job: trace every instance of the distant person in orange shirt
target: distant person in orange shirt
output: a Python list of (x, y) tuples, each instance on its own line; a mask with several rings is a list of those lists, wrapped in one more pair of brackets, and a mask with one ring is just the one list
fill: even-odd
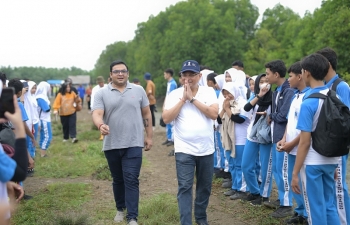
[(91, 110), (91, 94), (92, 90), (91, 85), (88, 85), (88, 86), (85, 91), (87, 104), (88, 108), (88, 110)]
[(146, 93), (149, 100), (151, 113), (152, 117), (152, 121), (153, 131), (155, 128), (155, 117), (154, 113), (156, 104), (156, 100), (155, 95), (156, 87), (152, 80), (151, 79), (151, 74), (147, 72), (147, 73), (144, 74), (144, 79), (146, 80), (147, 84), (146, 89)]

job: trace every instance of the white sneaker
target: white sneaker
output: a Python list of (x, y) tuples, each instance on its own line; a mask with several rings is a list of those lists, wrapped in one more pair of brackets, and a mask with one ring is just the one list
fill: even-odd
[(63, 139), (63, 142), (67, 142), (68, 140), (67, 139)]
[(78, 141), (78, 139), (74, 138), (72, 139), (72, 143), (77, 143)]
[(133, 219), (129, 221), (128, 225), (138, 225), (138, 223)]
[(114, 221), (120, 223), (118, 222), (123, 222), (124, 220), (124, 212), (122, 211), (117, 211), (116, 215), (114, 219)]

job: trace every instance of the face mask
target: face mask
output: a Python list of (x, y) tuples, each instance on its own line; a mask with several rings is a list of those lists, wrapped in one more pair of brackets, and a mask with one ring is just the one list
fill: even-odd
[(270, 88), (270, 84), (266, 83), (262, 83), (264, 84), (260, 84), (259, 87), (261, 89), (267, 87), (269, 90)]

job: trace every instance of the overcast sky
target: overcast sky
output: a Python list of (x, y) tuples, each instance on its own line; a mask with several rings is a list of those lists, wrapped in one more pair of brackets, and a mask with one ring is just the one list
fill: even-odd
[[(117, 41), (125, 41), (132, 40), (138, 23), (147, 21), (150, 15), (156, 16), (160, 11), (164, 11), (168, 6), (176, 4), (180, 0), (56, 0), (0, 0), (0, 66), (18, 67), (23, 66), (38, 66), (58, 68), (75, 66), (87, 70), (92, 70), (100, 54), (106, 46)], [(251, 0), (259, 9), (261, 16), (266, 8), (271, 8), (279, 3), (290, 8), (302, 17), (307, 10), (313, 12), (315, 8), (320, 8), (322, 0)]]

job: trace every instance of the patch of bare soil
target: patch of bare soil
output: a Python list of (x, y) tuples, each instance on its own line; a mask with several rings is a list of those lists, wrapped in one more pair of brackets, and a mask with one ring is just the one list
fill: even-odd
[[(168, 156), (169, 151), (173, 149), (173, 145), (168, 147), (161, 144), (166, 140), (165, 129), (157, 125), (157, 127), (154, 133), (153, 147), (150, 151), (144, 152), (144, 157), (147, 161), (141, 170), (140, 181), (140, 199), (148, 198), (154, 195), (162, 193), (169, 193), (176, 196), (177, 192), (177, 184), (175, 162), (174, 156)], [(111, 182), (92, 179), (91, 177), (67, 178), (61, 178), (59, 179), (35, 177), (35, 173), (33, 177), (29, 177), (25, 182), (25, 188), (27, 193), (34, 196), (45, 188), (46, 185), (57, 182), (80, 182), (92, 184), (93, 192), (92, 201), (89, 202), (87, 206), (84, 207), (92, 208), (92, 214), (97, 214), (99, 209), (104, 208), (109, 208), (113, 209), (115, 204), (113, 198)], [(231, 224), (242, 225), (246, 224), (242, 220), (237, 218), (233, 212), (228, 211), (231, 206), (232, 201), (229, 200), (223, 197), (223, 191), (218, 185), (214, 186), (207, 212), (208, 212), (208, 216), (209, 224), (214, 225), (227, 225)], [(78, 113), (78, 120), (82, 122), (91, 121), (91, 116), (85, 108), (82, 111)], [(158, 112), (156, 121), (159, 125), (159, 118), (160, 114)], [(101, 224), (109, 224), (109, 221), (101, 221)]]

